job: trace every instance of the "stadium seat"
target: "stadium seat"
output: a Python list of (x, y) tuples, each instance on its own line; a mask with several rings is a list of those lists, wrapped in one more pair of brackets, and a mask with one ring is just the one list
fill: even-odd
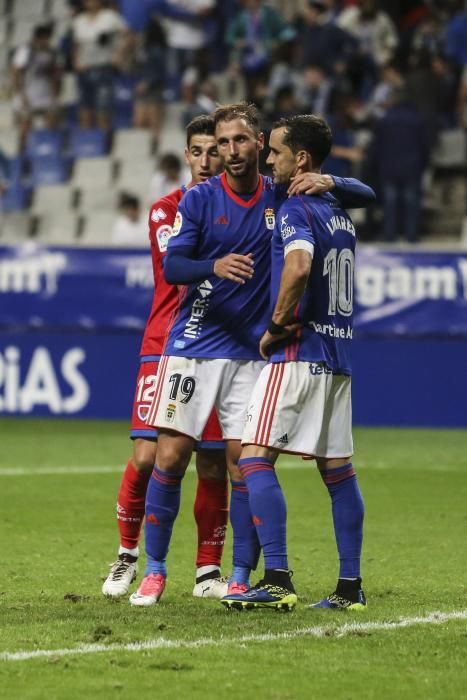
[(449, 129), (441, 131), (438, 136), (438, 142), (434, 151), (432, 161), (433, 166), (438, 169), (465, 169), (466, 162), (467, 137), (464, 129), (459, 128), (454, 129)]
[(164, 153), (169, 151), (177, 154), (183, 156), (186, 145), (186, 138), (184, 130), (178, 124), (168, 124), (166, 123), (161, 130), (159, 140), (159, 150)]
[[(14, 157), (18, 154), (19, 150), (19, 141), (17, 133), (14, 131), (11, 125), (6, 128), (0, 128), (0, 149), (4, 155), (10, 158)], [(0, 120), (2, 119), (0, 109)]]
[(8, 130), (10, 135), (10, 141), (11, 139), (11, 134), (12, 126), (14, 123), (14, 114), (11, 100), (5, 101), (0, 101), (0, 130)]
[(103, 188), (96, 188), (82, 190), (80, 193), (78, 207), (79, 211), (86, 215), (91, 212), (92, 214), (96, 211), (113, 212), (114, 216), (118, 206), (117, 197), (117, 192), (109, 187)]
[(8, 41), (10, 49), (27, 44), (31, 39), (34, 27), (37, 25), (37, 20), (29, 18), (27, 19), (18, 19), (13, 22), (13, 27), (8, 36)]
[(39, 156), (59, 156), (62, 151), (64, 140), (64, 132), (60, 130), (48, 129), (33, 129), (28, 135), (26, 146), (26, 153), (31, 159)]
[(37, 187), (34, 192), (31, 208), (31, 214), (38, 216), (43, 214), (47, 214), (52, 210), (70, 210), (72, 195), (72, 190), (69, 184), (62, 185), (53, 185)]
[(113, 172), (114, 166), (111, 157), (101, 157), (99, 158), (83, 158), (76, 161), (73, 174), (71, 181), (74, 187), (81, 189), (92, 189), (96, 187), (102, 188), (111, 184), (113, 177)]
[[(5, 43), (7, 34), (7, 23), (5, 19), (5, 18), (0, 16), (0, 44), (3, 48)], [(7, 63), (4, 64), (4, 66), (2, 62), (2, 67), (1, 65), (2, 71), (7, 65)]]
[(69, 165), (68, 160), (60, 156), (40, 156), (31, 159), (32, 179), (34, 187), (45, 185), (53, 185), (63, 183), (67, 181), (69, 177)]
[(67, 209), (60, 209), (58, 210), (51, 210), (47, 213), (42, 214), (39, 218), (36, 230), (36, 239), (38, 242), (50, 245), (75, 245), (80, 223), (79, 216), (74, 212)]
[(28, 209), (31, 197), (31, 187), (26, 186), (17, 181), (12, 184), (0, 197), (0, 208), (5, 212), (23, 211)]
[(145, 129), (120, 129), (115, 132), (114, 141), (113, 154), (115, 158), (125, 160), (138, 160), (150, 157), (152, 152), (153, 138), (151, 132)]
[(26, 18), (30, 18), (37, 22), (39, 21), (43, 21), (46, 16), (46, 0), (14, 0), (10, 6), (10, 12), (12, 17), (16, 20), (21, 20)]
[(96, 157), (106, 155), (108, 151), (108, 137), (105, 131), (99, 128), (83, 129), (77, 127), (72, 130), (70, 135), (69, 152), (71, 156), (75, 158), (92, 157)]
[(130, 128), (132, 124), (133, 114), (133, 97), (136, 80), (132, 76), (119, 75), (114, 80), (114, 99), (115, 103), (113, 113), (113, 125), (114, 129), (123, 129)]
[(70, 3), (66, 0), (49, 0), (50, 4), (50, 13), (51, 17), (55, 20), (60, 19), (68, 19), (70, 16)]
[(111, 241), (111, 232), (116, 216), (115, 212), (100, 211), (102, 212), (93, 212), (86, 216), (84, 221), (82, 233), (78, 240), (78, 244), (85, 246), (109, 246)]
[(125, 191), (140, 197), (143, 206), (149, 205), (149, 185), (155, 169), (153, 162), (147, 159), (135, 164), (135, 161), (126, 161), (120, 163), (120, 173), (117, 181), (116, 186), (119, 191)]
[(31, 228), (30, 218), (27, 212), (11, 212), (0, 215), (0, 243), (14, 244), (21, 243), (29, 239)]

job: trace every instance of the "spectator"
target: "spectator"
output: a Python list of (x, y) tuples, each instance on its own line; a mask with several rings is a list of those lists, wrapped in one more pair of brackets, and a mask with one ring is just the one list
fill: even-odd
[(333, 137), (333, 144), (330, 153), (323, 166), (323, 172), (332, 174), (343, 177), (350, 177), (355, 175), (355, 167), (362, 161), (363, 155), (362, 149), (356, 144), (353, 114), (354, 100), (352, 96), (345, 94), (337, 94), (334, 99), (334, 105), (333, 110), (328, 117), (328, 123), (331, 128)]
[(181, 159), (176, 155), (172, 153), (167, 153), (160, 158), (157, 170), (151, 179), (149, 187), (149, 198), (151, 202), (156, 201), (169, 192), (173, 190), (181, 187), (189, 181), (189, 174), (182, 166)]
[[(384, 228), (384, 237), (387, 242), (394, 242), (400, 229), (410, 243), (415, 243), (418, 239), (421, 202), (421, 188), (423, 174), (429, 162), (430, 149), (425, 120), (418, 109), (409, 100), (405, 90), (398, 90), (393, 93), (392, 103), (384, 117), (376, 124), (374, 136), (371, 146), (371, 158), (378, 178), (383, 200)], [(402, 216), (400, 222), (398, 215), (400, 208)]]
[(275, 10), (260, 0), (242, 0), (244, 8), (235, 15), (228, 28), (226, 38), (227, 45), (231, 48), (231, 70), (235, 73), (242, 73), (246, 83), (246, 101), (254, 101), (258, 86), (266, 83), (273, 51), (277, 48), (281, 41), (286, 41), (290, 39), (290, 29)]
[(31, 42), (27, 45), (18, 47), (13, 56), (12, 62), (14, 95), (13, 100), (13, 107), (20, 136), (20, 142), (23, 147), (28, 130), (33, 126), (52, 128), (58, 125), (58, 110), (57, 99), (60, 87), (61, 66), (58, 53), (51, 45), (52, 29), (51, 25), (39, 25), (34, 29)]
[(332, 10), (332, 3), (328, 0), (309, 0), (308, 5), (302, 14), (303, 20), (300, 36), (302, 48), (302, 66), (319, 65), (328, 75), (339, 75), (343, 73), (349, 59), (355, 52), (357, 48), (357, 41), (350, 33), (337, 25)]
[(74, 69), (77, 73), (79, 89), (79, 114), (81, 128), (89, 128), (97, 124), (100, 128), (110, 129), (113, 98), (113, 84), (114, 70), (119, 64), (125, 51), (129, 48), (130, 36), (125, 23), (120, 15), (114, 10), (105, 8), (102, 0), (84, 0), (84, 11), (73, 19), (73, 39)]
[(459, 126), (467, 129), (467, 64), (464, 68), (461, 78), (457, 98), (457, 108), (458, 122)]
[(311, 65), (304, 69), (304, 89), (302, 98), (305, 104), (305, 112), (314, 113), (324, 118), (328, 111), (333, 89), (333, 80), (327, 76), (320, 65)]
[(157, 144), (161, 127), (163, 114), (164, 92), (166, 85), (166, 42), (165, 33), (159, 21), (155, 18), (151, 18), (143, 32), (141, 49), (137, 68), (140, 78), (136, 85), (134, 95), (134, 104), (133, 125), (138, 128), (150, 128), (153, 134), (155, 143)]
[[(164, 18), (164, 25), (166, 32), (168, 50), (168, 75), (169, 87), (173, 92), (174, 96), (178, 97), (180, 89), (180, 79), (187, 68), (199, 60), (199, 54), (208, 49), (209, 45), (209, 33), (211, 21), (211, 17), (216, 5), (216, 0), (157, 0), (156, 5), (158, 14)], [(209, 58), (204, 59), (209, 63)]]
[(412, 37), (411, 48), (413, 52), (418, 52), (423, 51), (433, 56), (436, 56), (444, 53), (444, 44), (443, 27), (439, 17), (433, 11), (424, 17), (416, 28)]
[(349, 71), (352, 77), (355, 87), (362, 98), (367, 99), (377, 82), (377, 69), (392, 60), (399, 41), (396, 29), (388, 14), (378, 9), (378, 0), (359, 0), (358, 7), (349, 7), (340, 14), (337, 21), (340, 27), (354, 36), (357, 40), (359, 45), (358, 54), (353, 57), (349, 67)]
[(141, 216), (141, 210), (140, 201), (137, 197), (125, 192), (120, 195), (119, 204), (120, 213), (113, 226), (111, 234), (111, 243), (115, 245), (124, 246), (149, 246), (148, 225), (146, 219)]
[(366, 107), (367, 114), (371, 117), (380, 119), (385, 114), (389, 106), (392, 94), (394, 89), (401, 88), (405, 85), (404, 79), (396, 64), (393, 61), (380, 68), (380, 80), (376, 86), (370, 98)]
[(451, 127), (455, 122), (456, 81), (450, 67), (442, 56), (433, 56), (425, 50), (410, 56), (410, 68), (407, 74), (406, 81), (407, 88), (413, 103), (423, 115), (426, 121), (431, 145), (435, 145), (440, 128)]
[(212, 79), (207, 78), (201, 82), (201, 71), (195, 66), (187, 69), (182, 77), (181, 88), (183, 105), (182, 118), (182, 125), (184, 129), (195, 117), (211, 113), (215, 109), (218, 98), (217, 86)]
[(467, 12), (464, 0), (455, 0), (453, 13), (446, 27), (446, 45), (448, 55), (460, 69), (467, 65)]

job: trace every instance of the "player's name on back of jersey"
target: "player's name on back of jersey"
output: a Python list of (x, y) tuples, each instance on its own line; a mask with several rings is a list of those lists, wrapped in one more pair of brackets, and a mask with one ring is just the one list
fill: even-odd
[(308, 325), (313, 330), (318, 333), (326, 335), (333, 337), (345, 339), (353, 339), (353, 329), (349, 326), (340, 328), (332, 324), (322, 324), (310, 321)]
[(343, 230), (348, 232), (355, 236), (356, 234), (355, 228), (351, 220), (347, 217), (335, 215), (325, 224), (332, 236), (336, 230)]

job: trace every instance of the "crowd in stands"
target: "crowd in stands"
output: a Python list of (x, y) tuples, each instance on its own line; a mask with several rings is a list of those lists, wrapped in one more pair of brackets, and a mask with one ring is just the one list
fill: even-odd
[[(145, 191), (125, 191), (121, 201), (138, 208), (183, 181), (183, 129), (194, 116), (214, 110), (216, 103), (241, 99), (255, 102), (262, 110), (266, 134), (276, 119), (295, 113), (315, 112), (329, 119), (335, 144), (324, 170), (343, 176), (357, 175), (376, 187), (380, 210), (369, 214), (363, 227), (365, 237), (394, 242), (401, 234), (414, 243), (423, 231), (420, 218), (436, 160), (456, 172), (465, 173), (465, 130), (467, 126), (467, 11), (463, 0), (231, 0), (34, 0), (0, 0), (0, 31), (4, 36), (2, 103), (8, 105), (14, 125), (0, 122), (0, 195), (3, 212), (34, 207), (34, 192), (45, 186), (73, 184), (70, 201), (78, 213), (91, 203), (92, 195), (79, 201), (79, 159), (105, 158), (114, 190), (131, 181), (130, 167), (148, 174)], [(128, 139), (121, 131), (132, 129), (140, 137), (135, 152), (117, 145)], [(135, 176), (133, 187), (144, 179)]]

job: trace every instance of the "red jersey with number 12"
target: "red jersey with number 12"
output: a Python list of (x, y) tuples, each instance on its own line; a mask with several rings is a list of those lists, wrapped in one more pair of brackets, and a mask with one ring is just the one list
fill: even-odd
[(172, 229), (179, 203), (187, 189), (183, 187), (172, 192), (155, 202), (151, 207), (149, 215), (149, 236), (150, 240), (154, 281), (154, 293), (151, 310), (147, 321), (140, 351), (141, 356), (162, 355), (168, 327), (179, 304), (179, 291), (176, 285), (170, 285), (165, 281), (163, 273), (163, 259), (166, 254), (168, 242), (172, 234)]

